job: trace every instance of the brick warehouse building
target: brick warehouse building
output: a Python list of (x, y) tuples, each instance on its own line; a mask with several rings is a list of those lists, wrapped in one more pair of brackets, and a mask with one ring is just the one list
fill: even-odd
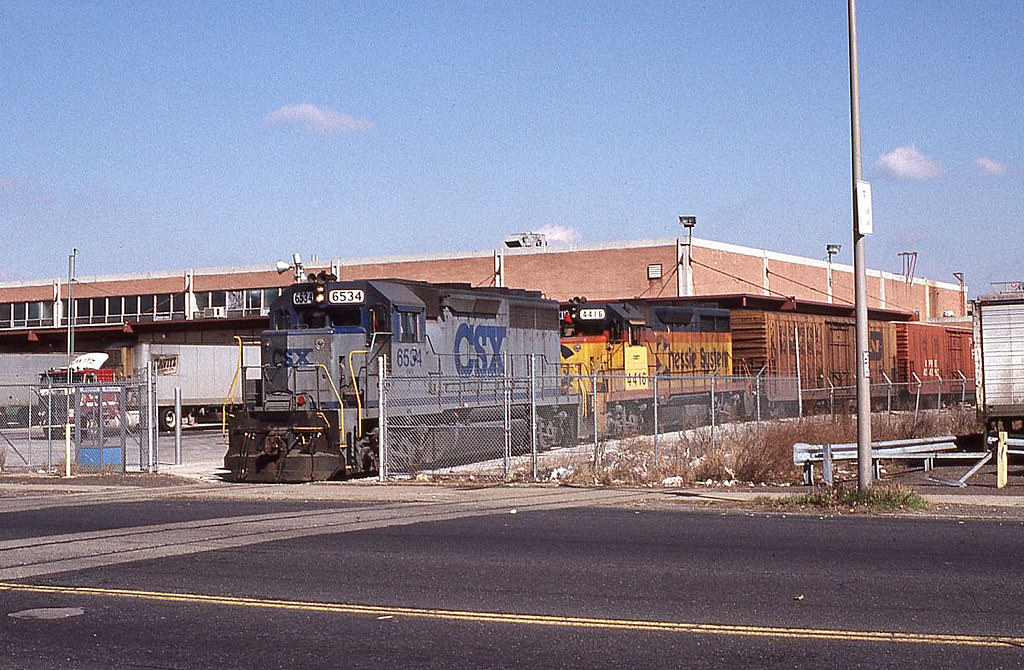
[[(536, 246), (446, 254), (350, 259), (306, 263), (306, 272), (331, 271), (341, 279), (397, 277), (427, 281), (463, 282), (478, 286), (504, 286), (533, 289), (560, 300), (582, 295), (591, 299), (746, 294), (794, 297), (802, 301), (853, 305), (853, 266), (695, 238), (689, 246), (685, 240), (665, 239), (568, 246)], [(278, 273), (270, 263), (257, 267), (204, 269), (76, 278), (73, 291), (76, 308), (75, 326), (79, 352), (124, 339), (140, 341), (170, 337), (179, 342), (227, 343), (234, 334), (255, 335), (265, 326), (269, 304), (293, 278), (291, 272)], [(0, 283), (0, 352), (63, 351), (67, 308), (67, 278)], [(874, 270), (867, 271), (869, 307), (911, 313), (923, 320), (962, 320), (967, 316), (966, 286)]]

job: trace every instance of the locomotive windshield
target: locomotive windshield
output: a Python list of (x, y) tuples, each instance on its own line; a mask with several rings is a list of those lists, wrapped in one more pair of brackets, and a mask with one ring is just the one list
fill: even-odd
[(271, 313), (271, 328), (275, 330), (309, 329), (351, 327), (358, 327), (363, 325), (363, 308), (356, 306), (331, 306), (324, 308), (311, 306), (307, 307), (294, 307), (286, 305), (275, 309)]

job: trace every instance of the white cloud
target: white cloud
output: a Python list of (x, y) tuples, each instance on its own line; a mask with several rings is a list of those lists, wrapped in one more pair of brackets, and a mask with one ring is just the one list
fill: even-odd
[(370, 130), (373, 126), (372, 122), (322, 108), (310, 103), (303, 103), (281, 107), (265, 116), (264, 123), (268, 125), (299, 124), (308, 131), (316, 134), (325, 135)]
[(575, 228), (567, 227), (557, 224), (548, 224), (536, 230), (535, 232), (545, 235), (549, 244), (576, 244), (580, 241), (582, 236)]
[(927, 180), (939, 176), (942, 172), (941, 165), (934, 159), (920, 152), (915, 144), (898, 147), (887, 153), (881, 155), (877, 162), (878, 167), (891, 176), (902, 179)]
[(1005, 175), (1007, 171), (1005, 164), (990, 158), (984, 157), (980, 157), (975, 160), (973, 164), (986, 175), (993, 176), (998, 176)]

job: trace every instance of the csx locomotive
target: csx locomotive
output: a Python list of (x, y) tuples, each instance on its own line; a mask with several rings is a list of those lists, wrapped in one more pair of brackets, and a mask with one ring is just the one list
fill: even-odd
[[(321, 273), (288, 287), (270, 308), (270, 329), (261, 334), (261, 366), (245, 373), (245, 410), (231, 421), (225, 464), (236, 481), (299, 482), (373, 473), (378, 467), (380, 361), (386, 360), (385, 376), (475, 380), (490, 378), (528, 379), (531, 365), (550, 365), (556, 374), (559, 357), (558, 302), (543, 298), (539, 292), (500, 288), (473, 288), (466, 284), (435, 284), (399, 279), (339, 281), (332, 275)], [(502, 394), (479, 393), (461, 398), (457, 408), (439, 414), (441, 386), (433, 386), (439, 396), (402, 398), (402, 415), (424, 418), (423, 423), (469, 423), (491, 421), (501, 416)], [(575, 407), (563, 406), (572, 401), (561, 397), (538, 400), (538, 432), (552, 440), (576, 439), (559, 433), (575, 425)]]

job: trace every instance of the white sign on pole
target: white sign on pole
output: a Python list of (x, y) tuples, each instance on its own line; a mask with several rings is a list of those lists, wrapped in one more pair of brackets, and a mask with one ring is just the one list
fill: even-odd
[(861, 235), (869, 235), (873, 234), (873, 221), (872, 208), (871, 187), (869, 182), (861, 180), (857, 180), (856, 185), (857, 209), (857, 232)]

